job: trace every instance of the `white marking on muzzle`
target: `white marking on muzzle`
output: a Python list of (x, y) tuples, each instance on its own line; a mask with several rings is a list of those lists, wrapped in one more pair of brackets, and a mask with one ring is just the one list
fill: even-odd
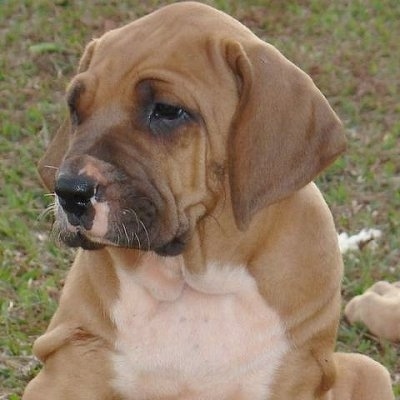
[(107, 202), (98, 202), (93, 196), (90, 201), (95, 211), (92, 227), (88, 233), (93, 236), (100, 238), (104, 237), (107, 233), (109, 228), (108, 218), (109, 216), (110, 208)]

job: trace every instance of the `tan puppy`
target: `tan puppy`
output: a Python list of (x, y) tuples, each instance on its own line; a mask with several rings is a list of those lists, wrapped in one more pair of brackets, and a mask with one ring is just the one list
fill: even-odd
[(385, 281), (380, 281), (371, 286), (366, 292), (361, 295), (354, 297), (347, 305), (345, 309), (345, 315), (350, 323), (360, 322), (364, 323), (373, 334), (385, 339), (393, 341), (400, 341), (400, 281), (392, 284)]
[(46, 186), (57, 193), (57, 229), (62, 240), (70, 246), (81, 247), (68, 277), (57, 311), (45, 335), (35, 341), (34, 352), (44, 363), (44, 368), (27, 388), (23, 399), (230, 400), (393, 399), (389, 375), (382, 366), (364, 357), (333, 354), (339, 317), (342, 264), (332, 217), (312, 179), (345, 149), (341, 123), (311, 79), (276, 50), (253, 35), (247, 28), (228, 16), (205, 5), (190, 2), (171, 5), (89, 43), (67, 95), (71, 116), (54, 138), (39, 167)]

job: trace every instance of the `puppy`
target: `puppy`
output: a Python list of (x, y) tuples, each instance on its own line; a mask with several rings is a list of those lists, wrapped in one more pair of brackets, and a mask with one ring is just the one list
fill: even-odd
[(339, 317), (342, 264), (332, 217), (312, 179), (346, 148), (342, 124), (312, 80), (272, 46), (260, 40), (239, 22), (207, 5), (185, 2), (171, 5), (90, 42), (66, 94), (70, 115), (56, 135), (38, 167), (46, 187), (56, 192), (56, 228), (61, 239), (69, 246), (80, 248), (69, 274), (57, 310), (46, 333), (34, 344), (34, 352), (44, 363), (43, 369), (27, 388), (23, 400), (67, 399), (186, 400), (307, 400), (314, 399), (393, 400), (389, 375), (383, 367), (364, 356), (333, 354)]

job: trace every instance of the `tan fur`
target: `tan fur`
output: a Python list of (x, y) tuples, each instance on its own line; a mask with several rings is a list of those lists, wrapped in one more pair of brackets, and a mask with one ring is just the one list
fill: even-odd
[[(263, 400), (388, 400), (393, 399), (387, 370), (367, 358), (334, 353), (340, 306), (340, 287), (342, 264), (332, 217), (312, 179), (344, 150), (345, 142), (340, 121), (309, 77), (280, 54), (276, 49), (260, 40), (238, 22), (222, 13), (198, 3), (188, 2), (170, 6), (105, 35), (89, 44), (80, 64), (79, 73), (70, 85), (69, 98), (78, 110), (80, 122), (59, 131), (40, 163), (39, 170), (46, 186), (51, 190), (60, 173), (86, 171), (107, 189), (107, 222), (101, 207), (96, 208), (93, 223), (97, 231), (81, 228), (84, 236), (97, 243), (111, 245), (95, 251), (80, 250), (67, 280), (59, 305), (46, 334), (36, 341), (34, 351), (44, 362), (44, 368), (26, 389), (24, 400), (68, 399), (181, 400)], [(191, 357), (189, 328), (182, 328), (182, 351), (186, 359), (171, 359), (171, 376), (165, 367), (170, 355), (162, 357), (154, 370), (142, 370), (153, 354), (135, 363), (121, 362), (122, 343), (139, 343), (127, 334), (137, 305), (142, 305), (141, 315), (151, 320), (162, 319), (159, 328), (180, 335), (174, 317), (168, 322), (170, 310), (192, 310), (192, 303), (213, 317), (219, 308), (228, 325), (223, 334), (209, 337), (209, 351), (217, 343), (222, 355), (209, 361), (210, 368), (222, 368), (225, 356), (237, 354), (223, 347), (237, 334), (234, 315), (245, 317), (243, 309), (269, 319), (281, 351), (276, 352), (273, 345), (259, 350), (267, 352), (261, 363), (245, 361), (249, 353), (244, 340), (236, 340), (239, 378), (215, 383), (199, 357)], [(156, 187), (163, 200), (157, 234), (148, 245), (156, 248), (184, 233), (185, 246), (181, 256), (173, 258), (152, 258), (138, 250), (114, 247), (111, 239), (100, 232), (113, 230), (110, 218), (123, 218), (118, 192), (108, 158), (111, 151), (116, 152), (117, 161), (134, 169), (147, 190)], [(140, 108), (148, 88), (139, 84), (148, 79), (158, 101), (183, 105), (197, 117), (165, 137), (151, 137), (132, 116)], [(160, 335), (149, 335), (149, 326), (136, 336), (154, 338), (154, 348), (169, 350), (170, 343)], [(239, 272), (232, 272), (232, 287), (219, 283), (225, 266)], [(59, 207), (58, 220), (63, 230), (73, 230)], [(249, 329), (249, 341), (257, 341), (265, 328)], [(104, 159), (98, 160), (94, 149), (104, 149), (98, 144), (105, 143), (109, 146)], [(240, 276), (245, 273), (251, 291), (241, 287)], [(136, 393), (139, 376), (148, 394)], [(143, 305), (137, 293), (151, 294)], [(176, 264), (166, 276), (160, 272), (159, 263), (167, 270)], [(252, 320), (244, 318), (242, 328), (251, 327)], [(204, 328), (197, 320), (192, 327), (197, 332)], [(137, 298), (132, 305), (122, 303), (128, 297)], [(194, 378), (190, 373), (200, 367), (202, 372)], [(124, 379), (117, 372), (128, 366), (132, 371), (124, 369)]]
[(345, 312), (345, 316), (351, 324), (358, 322), (364, 323), (371, 332), (379, 337), (390, 340), (395, 342), (400, 341), (400, 282), (391, 283), (384, 281), (380, 281), (373, 285), (361, 295), (355, 297), (346, 305)]

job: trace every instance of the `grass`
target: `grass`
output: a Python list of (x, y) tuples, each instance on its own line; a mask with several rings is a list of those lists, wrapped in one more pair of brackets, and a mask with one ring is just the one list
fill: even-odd
[[(1, 124), (0, 147), (1, 156), (0, 229), (0, 399), (18, 400), (26, 383), (40, 368), (31, 355), (31, 343), (45, 329), (57, 303), (58, 296), (73, 255), (71, 251), (58, 248), (49, 237), (51, 220), (39, 217), (50, 201), (44, 194), (34, 168), (64, 112), (63, 91), (74, 70), (85, 43), (106, 30), (123, 24), (166, 2), (159, 1), (138, 1), (0, 0), (0, 45), (2, 56), (0, 60), (0, 118)], [(247, 25), (257, 34), (277, 47), (289, 58), (310, 74), (343, 120), (348, 130), (349, 146), (347, 153), (319, 178), (318, 182), (333, 212), (339, 231), (354, 233), (366, 227), (380, 228), (384, 234), (375, 250), (367, 248), (345, 256), (346, 271), (343, 283), (344, 303), (378, 280), (399, 281), (400, 253), (400, 125), (398, 117), (400, 110), (400, 53), (398, 49), (398, 37), (400, 33), (400, 3), (396, 0), (331, 1), (215, 0), (210, 3), (230, 13)], [(337, 349), (367, 353), (388, 367), (392, 375), (396, 395), (400, 398), (400, 346), (374, 338), (362, 325), (351, 326), (342, 320)]]

